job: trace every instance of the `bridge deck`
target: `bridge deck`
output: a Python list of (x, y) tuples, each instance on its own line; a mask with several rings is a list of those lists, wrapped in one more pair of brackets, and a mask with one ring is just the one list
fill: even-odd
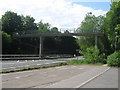
[(14, 37), (20, 37), (18, 38), (23, 37), (38, 37), (43, 36), (41, 37), (52, 36), (103, 36), (103, 34), (101, 33), (40, 33), (38, 34), (28, 34), (18, 35), (14, 35)]

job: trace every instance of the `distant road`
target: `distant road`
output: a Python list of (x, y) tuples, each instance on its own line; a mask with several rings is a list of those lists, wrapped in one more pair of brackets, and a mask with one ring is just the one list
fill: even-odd
[(83, 57), (79, 56), (81, 57), (69, 58), (64, 58), (54, 59), (50, 59), (36, 60), (23, 60), (11, 61), (13, 60), (7, 61), (2, 61), (2, 69), (5, 70), (19, 69), (25, 67), (38, 66), (44, 65), (48, 65), (60, 62), (67, 62), (69, 60), (76, 59), (80, 59)]

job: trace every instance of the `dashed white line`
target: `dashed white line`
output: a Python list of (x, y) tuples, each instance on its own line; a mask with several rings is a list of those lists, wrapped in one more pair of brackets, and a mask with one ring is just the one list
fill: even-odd
[(80, 69), (84, 69), (82, 68), (77, 68)]
[(58, 63), (56, 62), (51, 62), (54, 63)]
[(29, 66), (31, 65), (24, 65), (28, 67)]
[(9, 67), (12, 68), (16, 68), (14, 67)]
[(41, 64), (36, 64), (39, 65), (43, 65)]
[(49, 63), (44, 63), (47, 64), (51, 64)]
[(19, 79), (21, 77), (16, 77), (14, 78)]

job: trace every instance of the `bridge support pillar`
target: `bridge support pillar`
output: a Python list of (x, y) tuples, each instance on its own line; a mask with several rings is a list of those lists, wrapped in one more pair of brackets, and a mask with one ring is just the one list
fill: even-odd
[(99, 36), (95, 35), (95, 48), (98, 48), (98, 37)]
[(42, 58), (42, 44), (43, 46), (42, 42), (43, 44), (42, 40), (42, 36), (40, 36), (40, 40), (39, 51), (39, 58)]

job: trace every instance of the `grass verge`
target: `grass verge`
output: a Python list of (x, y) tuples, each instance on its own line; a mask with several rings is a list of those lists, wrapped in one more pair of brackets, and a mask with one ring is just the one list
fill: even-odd
[(69, 60), (71, 61), (67, 63), (70, 65), (104, 65), (101, 63), (89, 63), (85, 61), (87, 60), (84, 59), (82, 60)]

